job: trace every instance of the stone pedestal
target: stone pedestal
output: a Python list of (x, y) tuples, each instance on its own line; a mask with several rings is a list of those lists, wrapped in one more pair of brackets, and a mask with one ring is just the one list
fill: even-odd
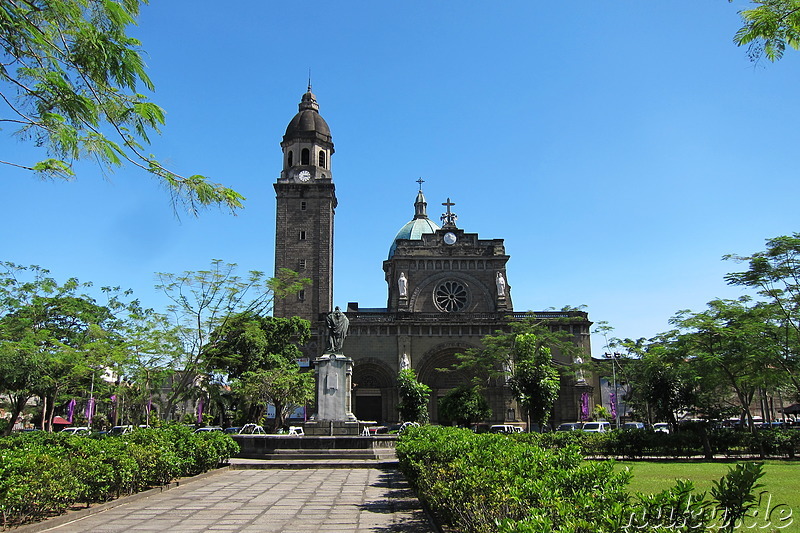
[(351, 397), (353, 360), (343, 355), (327, 353), (314, 361), (317, 390), (317, 408), (316, 413), (305, 425), (305, 432), (310, 435), (358, 435), (359, 427), (356, 417), (352, 412)]

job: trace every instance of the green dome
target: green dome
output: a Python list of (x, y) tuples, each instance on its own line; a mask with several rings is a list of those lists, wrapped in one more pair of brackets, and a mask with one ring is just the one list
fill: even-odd
[(427, 217), (426, 210), (426, 202), (422, 192), (420, 189), (415, 202), (415, 214), (414, 218), (403, 226), (397, 233), (390, 248), (388, 259), (392, 258), (396, 250), (399, 239), (421, 240), (423, 234), (432, 234), (441, 228)]

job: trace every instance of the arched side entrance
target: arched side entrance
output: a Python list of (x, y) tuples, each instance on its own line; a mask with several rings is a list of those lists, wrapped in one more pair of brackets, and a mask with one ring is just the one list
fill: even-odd
[(418, 380), (431, 388), (431, 397), (429, 407), (430, 419), (432, 423), (448, 423), (448, 421), (440, 418), (438, 411), (438, 401), (451, 390), (459, 386), (470, 384), (473, 375), (466, 370), (451, 370), (459, 362), (455, 354), (464, 352), (469, 349), (479, 347), (463, 343), (445, 343), (436, 346), (423, 355), (416, 369)]
[(354, 366), (352, 378), (353, 386), (353, 410), (357, 420), (368, 421), (385, 422), (391, 420), (390, 412), (394, 405), (393, 399), (396, 394), (395, 380), (391, 370), (385, 363), (373, 358), (359, 359)]

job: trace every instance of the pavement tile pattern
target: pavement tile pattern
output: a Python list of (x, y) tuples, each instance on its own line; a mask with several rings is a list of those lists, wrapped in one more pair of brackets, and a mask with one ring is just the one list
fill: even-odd
[(306, 469), (268, 469), (228, 470), (143, 498), (45, 530), (66, 533), (137, 531), (142, 532), (198, 532), (202, 531), (283, 533), (338, 532), (374, 533), (387, 532), (432, 533), (436, 531), (430, 524), (418, 501), (399, 472), (372, 468), (310, 468)]

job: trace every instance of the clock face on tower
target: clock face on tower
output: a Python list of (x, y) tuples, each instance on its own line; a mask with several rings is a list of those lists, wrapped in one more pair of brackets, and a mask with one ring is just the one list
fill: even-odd
[(456, 235), (451, 232), (449, 232), (445, 234), (443, 238), (445, 243), (449, 245), (452, 245), (456, 243), (457, 239)]
[(302, 182), (306, 182), (310, 180), (311, 176), (310, 172), (306, 170), (302, 170), (298, 175), (298, 179)]

